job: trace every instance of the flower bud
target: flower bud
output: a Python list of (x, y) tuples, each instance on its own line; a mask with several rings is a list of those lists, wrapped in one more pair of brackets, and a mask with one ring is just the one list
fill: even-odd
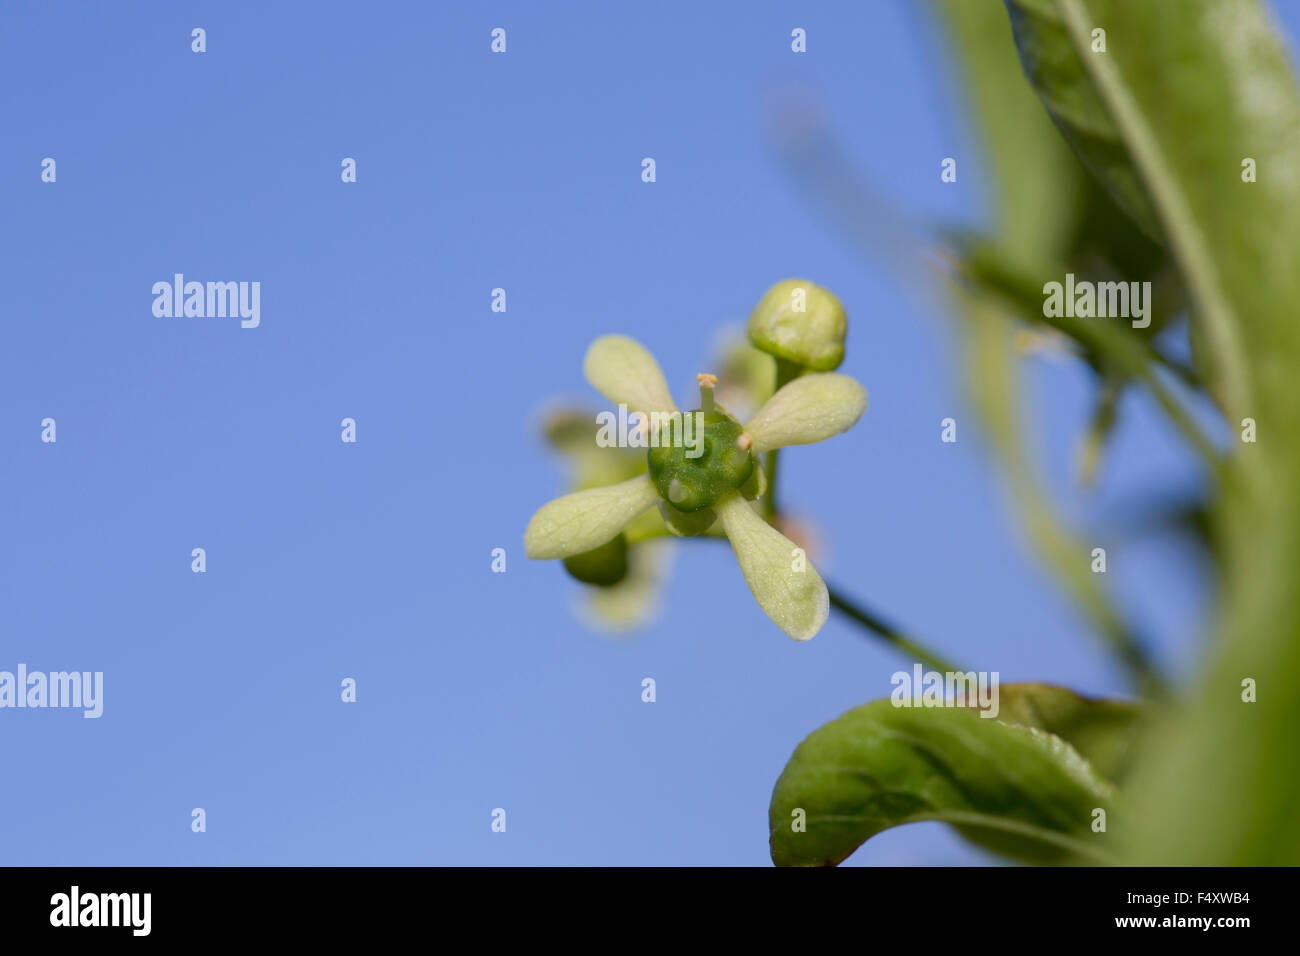
[(629, 567), (628, 553), (629, 549), (626, 536), (622, 532), (609, 542), (592, 550), (565, 558), (564, 565), (569, 574), (576, 579), (586, 584), (607, 587), (617, 584), (627, 576)]
[(842, 304), (831, 292), (809, 281), (797, 279), (788, 279), (778, 283), (768, 290), (749, 318), (747, 330), (750, 339), (756, 347), (776, 357), (816, 371), (828, 371), (837, 368), (843, 360), (846, 329), (846, 316)]

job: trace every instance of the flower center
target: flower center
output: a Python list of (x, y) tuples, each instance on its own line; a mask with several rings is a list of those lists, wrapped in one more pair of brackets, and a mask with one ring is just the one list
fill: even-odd
[(700, 376), (702, 408), (682, 414), (682, 428), (672, 430), (671, 434), (661, 433), (657, 446), (652, 443), (648, 453), (649, 474), (661, 497), (679, 511), (687, 513), (700, 511), (739, 491), (753, 475), (755, 463), (741, 425), (713, 402), (713, 376)]

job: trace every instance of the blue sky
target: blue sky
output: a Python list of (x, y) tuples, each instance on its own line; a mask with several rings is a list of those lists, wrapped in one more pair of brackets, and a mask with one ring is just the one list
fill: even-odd
[[(534, 508), (564, 490), (564, 471), (537, 436), (539, 409), (554, 396), (596, 399), (580, 377), (584, 347), (602, 332), (630, 333), (653, 350), (681, 396), (709, 358), (716, 327), (741, 322), (770, 283), (800, 275), (835, 290), (851, 316), (847, 371), (868, 387), (872, 408), (850, 434), (784, 456), (785, 500), (823, 530), (825, 575), (970, 667), (1100, 694), (1123, 692), (1124, 681), (1026, 553), (959, 381), (953, 321), (828, 225), (782, 165), (764, 126), (765, 105), (796, 86), (815, 98), (860, 168), (920, 221), (978, 223), (985, 215), (974, 140), (925, 6), (892, 0), (868, 4), (435, 4), (5, 4), (0, 23), (4, 134), (0, 162), (7, 314), (0, 358), (0, 669), (104, 671), (104, 717), (54, 710), (0, 710), (7, 785), (0, 789), (0, 864), (765, 864), (767, 799), (790, 751), (806, 734), (854, 705), (889, 694), (889, 674), (911, 666), (836, 618), (808, 645), (789, 641), (760, 613), (726, 548), (678, 546), (660, 621), (632, 641), (609, 642), (572, 614), (576, 587), (556, 564), (526, 561), (521, 533)], [(1204, 582), (1174, 541), (1120, 547), (1111, 584), (1171, 667), (1186, 667), (1201, 643)], [(1103, 484), (1071, 509), (1105, 538), (1114, 506), (1137, 492), (1185, 487), (1196, 477), (1146, 401), (1134, 396)], [(1091, 385), (1069, 364), (1029, 365), (1036, 444), (1062, 492)], [(151, 286), (180, 272), (192, 279), (260, 281), (262, 323), (154, 317)], [(853, 864), (983, 862), (940, 825), (917, 825), (873, 838)], [(938, 182), (943, 156), (962, 157), (959, 184)], [(958, 444), (939, 443), (939, 420), (959, 419)], [(507, 29), (508, 53), (489, 53), (489, 31)], [(792, 27), (808, 30), (808, 53), (790, 53)], [(358, 182), (340, 183), (341, 158), (357, 159)], [(358, 703), (339, 702), (342, 678), (358, 681)], [(507, 548), (508, 573), (490, 573), (494, 547)], [(642, 157), (657, 159), (657, 183), (640, 182)], [(207, 29), (207, 53), (190, 52), (193, 27)], [(507, 289), (507, 313), (490, 311), (492, 288)], [(207, 573), (190, 572), (193, 547), (206, 548)], [(357, 443), (340, 442), (342, 418), (356, 419)], [(45, 156), (57, 160), (57, 183), (39, 180)], [(507, 809), (507, 833), (490, 832), (495, 807)], [(194, 807), (207, 811), (207, 833), (190, 832)], [(45, 417), (57, 420), (57, 443), (40, 442)], [(645, 676), (657, 680), (658, 701), (641, 703)]]

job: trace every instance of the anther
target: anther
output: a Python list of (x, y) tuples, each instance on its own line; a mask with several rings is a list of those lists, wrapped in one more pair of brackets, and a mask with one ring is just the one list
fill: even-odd
[(706, 415), (711, 414), (714, 408), (714, 396), (713, 389), (717, 382), (717, 376), (710, 373), (701, 373), (696, 376), (701, 394), (701, 408)]

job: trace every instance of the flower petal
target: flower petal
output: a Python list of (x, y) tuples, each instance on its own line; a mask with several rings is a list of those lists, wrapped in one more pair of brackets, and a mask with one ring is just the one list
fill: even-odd
[(551, 501), (538, 510), (531, 519), (525, 533), (525, 547), (528, 557), (539, 559), (563, 558), (588, 551), (608, 542), (628, 524), (658, 500), (658, 494), (648, 476), (644, 474), (618, 484), (576, 492)]
[(829, 614), (829, 598), (826, 586), (813, 567), (803, 559), (802, 570), (796, 570), (796, 545), (761, 518), (742, 497), (736, 496), (716, 506), (725, 532), (731, 543), (749, 588), (764, 611), (790, 637), (802, 641), (814, 637)]
[(588, 381), (613, 403), (626, 405), (633, 412), (675, 411), (676, 407), (659, 366), (649, 351), (633, 339), (616, 334), (599, 337), (589, 348), (584, 359), (584, 373)]
[(867, 409), (867, 391), (854, 379), (837, 373), (815, 373), (798, 377), (778, 390), (743, 427), (753, 440), (752, 450), (757, 453), (791, 445), (819, 442), (852, 427)]

